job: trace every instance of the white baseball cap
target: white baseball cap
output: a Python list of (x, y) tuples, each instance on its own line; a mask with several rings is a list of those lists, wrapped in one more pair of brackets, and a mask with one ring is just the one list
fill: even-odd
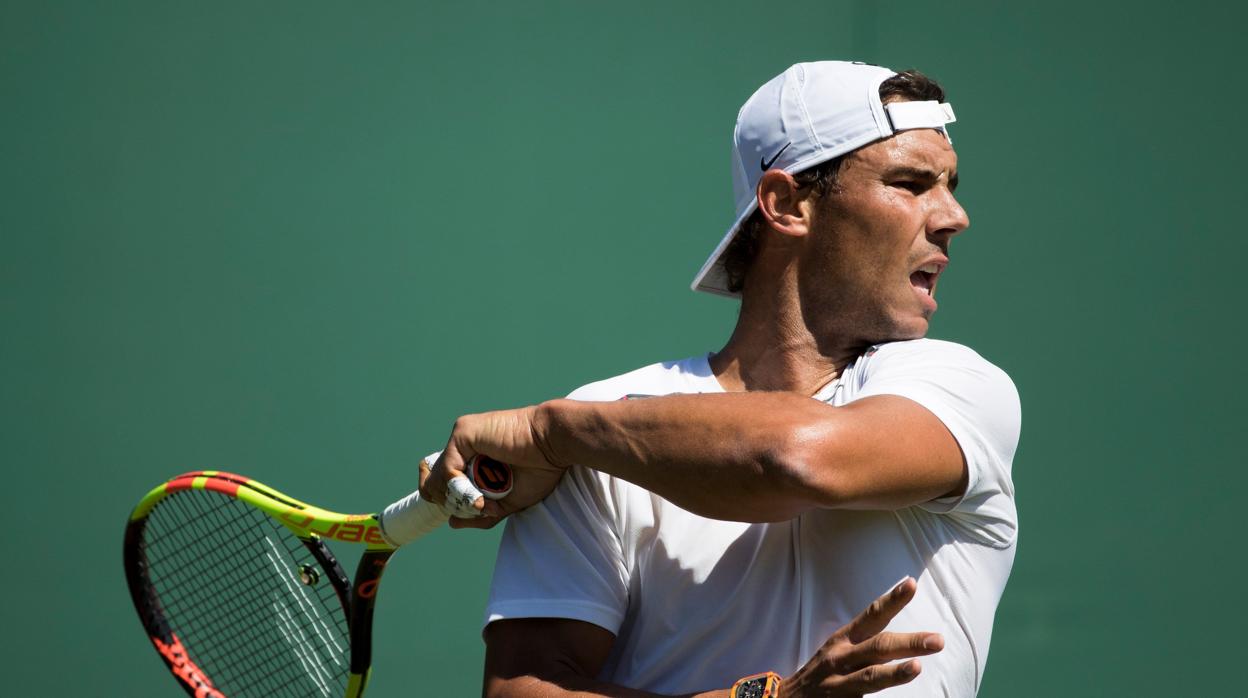
[(692, 289), (732, 297), (740, 296), (727, 288), (728, 277), (720, 259), (741, 225), (757, 207), (756, 187), (763, 173), (772, 168), (795, 174), (906, 129), (937, 128), (948, 138), (946, 124), (956, 121), (950, 104), (933, 101), (905, 101), (882, 105), (879, 94), (880, 83), (897, 73), (886, 68), (857, 62), (824, 61), (795, 64), (762, 86), (746, 101), (739, 112), (734, 135), (732, 162), (736, 219), (690, 285)]

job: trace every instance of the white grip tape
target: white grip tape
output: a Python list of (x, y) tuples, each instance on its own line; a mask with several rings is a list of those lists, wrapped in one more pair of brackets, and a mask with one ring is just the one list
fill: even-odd
[(449, 515), (438, 506), (430, 501), (421, 499), (419, 490), (386, 507), (378, 517), (382, 536), (387, 542), (396, 547), (401, 546), (421, 538), (439, 527), (449, 519)]
[[(426, 535), (441, 526), (452, 516), (463, 518), (473, 518), (482, 515), (473, 505), (483, 495), (465, 476), (459, 476), (449, 480), (446, 503), (441, 506), (420, 497), (419, 490), (386, 507), (378, 517), (382, 536), (388, 543), (396, 547), (408, 544)], [(441, 452), (436, 452), (424, 459), (429, 465), (434, 464)]]

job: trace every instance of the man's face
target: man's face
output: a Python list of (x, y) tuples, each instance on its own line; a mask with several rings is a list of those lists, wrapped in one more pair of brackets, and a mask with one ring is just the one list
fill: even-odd
[(923, 337), (937, 305), (934, 296), (938, 278), (948, 263), (949, 240), (969, 226), (968, 216), (953, 197), (957, 182), (957, 156), (944, 135), (932, 129), (909, 130), (849, 154), (839, 171), (838, 188), (814, 204), (811, 234), (799, 261), (799, 289), (805, 321), (818, 337), (857, 340), (869, 343)]

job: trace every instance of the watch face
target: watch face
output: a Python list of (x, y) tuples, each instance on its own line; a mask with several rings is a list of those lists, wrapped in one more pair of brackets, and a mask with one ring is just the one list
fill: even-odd
[(766, 698), (767, 677), (758, 677), (740, 685), (735, 698)]

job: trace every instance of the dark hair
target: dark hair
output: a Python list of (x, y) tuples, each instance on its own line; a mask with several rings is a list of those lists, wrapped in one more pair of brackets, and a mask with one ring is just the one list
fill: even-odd
[[(746, 276), (757, 254), (765, 225), (762, 214), (756, 210), (741, 225), (739, 230), (722, 255), (722, 262), (727, 278), (727, 290), (737, 294), (743, 289)], [(897, 73), (880, 84), (879, 92), (882, 103), (901, 101), (945, 101), (945, 91), (936, 81), (915, 70), (908, 70)], [(839, 173), (845, 158), (845, 154), (792, 175), (800, 189), (809, 190), (816, 201), (837, 190)]]

